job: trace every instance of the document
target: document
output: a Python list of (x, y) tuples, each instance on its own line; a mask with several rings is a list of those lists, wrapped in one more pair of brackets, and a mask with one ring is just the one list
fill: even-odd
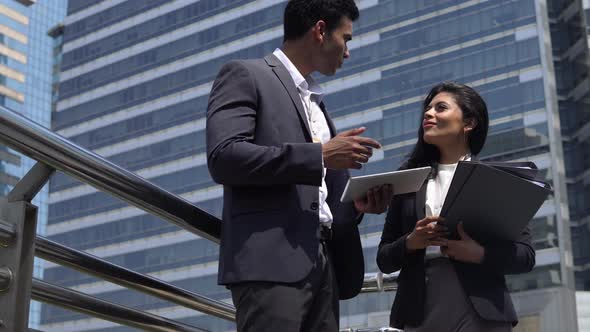
[(538, 178), (538, 171), (534, 163), (492, 163), (461, 161), (458, 165), (450, 186), (440, 215), (445, 218), (445, 223), (451, 231), (451, 238), (458, 238), (456, 227), (459, 222), (463, 222), (465, 230), (468, 234), (480, 243), (485, 243), (496, 240), (516, 240), (522, 231), (533, 217), (552, 191), (550, 186)]
[(353, 177), (350, 178), (347, 183), (341, 198), (341, 202), (348, 202), (364, 196), (367, 192), (371, 188), (387, 184), (393, 185), (394, 195), (414, 192), (418, 191), (431, 171), (431, 167), (423, 167), (418, 168), (389, 172)]

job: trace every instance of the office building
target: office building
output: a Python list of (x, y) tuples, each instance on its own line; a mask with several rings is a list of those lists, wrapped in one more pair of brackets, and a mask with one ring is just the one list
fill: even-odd
[[(46, 35), (47, 30), (65, 17), (66, 0), (37, 1), (25, 0), (0, 0), (0, 105), (15, 111), (47, 127), (50, 127), (51, 105), (50, 101), (51, 79), (51, 59), (47, 56), (51, 50), (51, 38)], [(20, 179), (36, 162), (0, 144), (0, 196), (6, 195)], [(42, 234), (47, 223), (47, 210), (48, 189), (46, 185), (32, 202), (39, 207), (38, 224), (38, 233)], [(34, 327), (38, 324), (40, 316), (40, 304), (33, 301), (30, 311), (30, 326)], [(42, 269), (40, 262), (36, 259), (34, 273), (35, 277), (42, 278)]]
[[(570, 210), (582, 214), (588, 203), (572, 204), (567, 196), (579, 196), (569, 175), (568, 156), (579, 155), (584, 146), (564, 143), (583, 122), (588, 50), (584, 33), (585, 22), (581, 1), (531, 0), (360, 0), (361, 17), (355, 24), (350, 58), (334, 77), (317, 77), (327, 93), (324, 100), (339, 131), (361, 125), (368, 127), (367, 134), (381, 141), (385, 149), (376, 152), (371, 161), (359, 174), (396, 170), (415, 143), (422, 99), (433, 85), (447, 79), (472, 85), (484, 96), (490, 109), (491, 125), (488, 141), (480, 157), (485, 160), (534, 160), (555, 190), (531, 222), (538, 264), (531, 273), (507, 278), (521, 321), (516, 331), (576, 331), (574, 264), (570, 231)], [(208, 0), (194, 1), (106, 1), (70, 0), (64, 31), (59, 96), (52, 129), (79, 144), (220, 216), (222, 188), (211, 180), (206, 167), (204, 126), (208, 93), (219, 67), (230, 59), (262, 57), (281, 45), (282, 37), (282, 16), (285, 0), (235, 1)], [(148, 273), (179, 286), (216, 299), (229, 300), (228, 290), (216, 285), (218, 246), (196, 237), (60, 173), (51, 181), (48, 235), (53, 240), (78, 248), (143, 273)], [(236, 328), (230, 323), (185, 309), (49, 263), (44, 275), (47, 280), (118, 303), (132, 306), (214, 331), (224, 331)], [(343, 327), (385, 326), (394, 293), (364, 294), (341, 304)], [(42, 325), (44, 331), (127, 331), (131, 329), (50, 306), (43, 306)], [(361, 225), (367, 273), (376, 273), (375, 254), (385, 216), (366, 216)]]
[[(0, 105), (21, 113), (24, 111), (25, 93), (25, 80), (27, 72), (27, 55), (29, 39), (28, 35), (29, 25), (28, 8), (17, 1), (0, 1), (0, 32), (1, 36), (0, 47)], [(6, 195), (9, 191), (18, 181), (22, 175), (22, 156), (3, 146), (0, 146), (0, 195)]]

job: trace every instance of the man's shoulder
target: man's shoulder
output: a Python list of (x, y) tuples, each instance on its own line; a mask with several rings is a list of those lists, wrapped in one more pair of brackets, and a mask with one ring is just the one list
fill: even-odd
[(264, 58), (260, 58), (256, 59), (235, 59), (228, 62), (223, 66), (228, 67), (244, 67), (248, 69), (249, 70), (257, 70), (264, 69), (268, 68), (268, 64), (266, 62)]

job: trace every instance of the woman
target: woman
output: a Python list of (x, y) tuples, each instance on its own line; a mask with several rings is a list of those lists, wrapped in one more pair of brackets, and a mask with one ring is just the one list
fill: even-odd
[(500, 241), (481, 243), (469, 236), (459, 223), (458, 232), (460, 237), (457, 241), (447, 239), (449, 234), (442, 218), (438, 216), (458, 162), (462, 160), (470, 160), (482, 150), (487, 134), (489, 121), (485, 102), (471, 87), (455, 83), (443, 82), (432, 89), (423, 104), (423, 121), (419, 130), (418, 141), (409, 159), (401, 168), (406, 169), (427, 166), (433, 166), (432, 175), (417, 193), (394, 196), (390, 205), (377, 255), (377, 263), (382, 272), (389, 273), (399, 270), (398, 289), (391, 312), (390, 325), (408, 332), (418, 331), (457, 332), (511, 331), (518, 320), (503, 275), (529, 272), (535, 264), (535, 252), (531, 244), (530, 230), (527, 226), (517, 241)]

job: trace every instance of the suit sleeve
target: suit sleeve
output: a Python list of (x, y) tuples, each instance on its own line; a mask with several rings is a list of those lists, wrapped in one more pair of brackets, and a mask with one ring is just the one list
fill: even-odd
[(482, 265), (487, 269), (496, 273), (509, 274), (514, 274), (525, 273), (531, 271), (535, 264), (535, 251), (532, 245), (531, 240), (530, 228), (528, 225), (521, 234), (520, 238), (516, 241), (503, 241), (495, 242), (490, 244), (484, 245), (485, 250)]
[(307, 143), (285, 143), (279, 146), (263, 146), (253, 143), (256, 133), (256, 120), (260, 97), (254, 80), (246, 64), (234, 60), (223, 66), (214, 82), (209, 99), (206, 130), (208, 168), (213, 179), (220, 184), (236, 186), (245, 185), (267, 185), (300, 184), (320, 186), (322, 178), (322, 155), (321, 144)]
[(364, 261), (358, 226), (364, 215), (358, 213), (352, 202), (346, 203), (340, 202), (340, 198), (349, 177), (348, 170), (334, 170), (328, 169), (326, 175), (326, 183), (328, 187), (328, 194), (327, 201), (330, 207), (334, 220), (332, 224), (333, 234), (329, 247), (332, 252), (331, 258), (334, 269), (339, 290), (339, 296), (341, 300), (352, 298), (358, 294), (362, 287), (364, 279)]
[(424, 257), (419, 253), (425, 251), (408, 252), (405, 244), (406, 238), (409, 233), (404, 233), (402, 229), (402, 210), (401, 208), (402, 196), (394, 196), (390, 204), (383, 230), (381, 240), (378, 247), (377, 258), (377, 264), (380, 270), (385, 273), (391, 273), (399, 270), (410, 263), (414, 263)]

